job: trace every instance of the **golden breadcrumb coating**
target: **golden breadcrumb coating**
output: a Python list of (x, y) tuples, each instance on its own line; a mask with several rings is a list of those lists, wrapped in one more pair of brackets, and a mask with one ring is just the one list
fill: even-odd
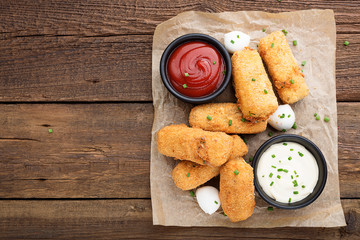
[(176, 167), (173, 170), (171, 174), (175, 184), (177, 187), (183, 190), (190, 190), (195, 188), (205, 183), (220, 173), (220, 167), (215, 167), (207, 165), (200, 165), (190, 161), (180, 161)]
[(279, 31), (270, 34), (260, 40), (259, 45), (259, 53), (267, 66), (268, 70), (279, 96), (284, 103), (291, 104), (296, 102), (302, 99), (308, 95), (309, 89), (305, 81), (304, 76), (293, 55), (289, 45), (283, 32)]
[(232, 158), (236, 158), (244, 156), (248, 153), (248, 147), (240, 136), (236, 135), (232, 135), (233, 139), (234, 139), (234, 143), (232, 153), (230, 157), (230, 159)]
[(167, 126), (159, 130), (157, 134), (157, 145), (158, 151), (164, 155), (178, 159), (192, 161), (202, 165), (207, 163), (213, 166), (220, 166), (228, 160), (232, 152), (234, 141), (232, 137), (222, 132), (211, 132), (196, 128), (190, 128), (183, 124), (178, 125), (173, 125)]
[(230, 159), (226, 164), (221, 167), (220, 172), (220, 191), (219, 196), (224, 213), (228, 216), (231, 221), (234, 222), (242, 221), (248, 218), (252, 215), (255, 205), (254, 185), (253, 176), (253, 171), (252, 167), (248, 164), (241, 158), (236, 158), (234, 159)]
[(270, 81), (265, 70), (260, 56), (258, 52), (247, 47), (240, 51), (236, 51), (231, 58), (232, 64), (232, 69), (233, 81), (237, 99), (238, 99), (237, 103), (241, 110), (244, 118), (252, 122), (256, 120), (267, 120), (270, 115), (276, 111), (279, 106)]
[[(189, 122), (192, 127), (198, 127), (208, 131), (219, 131), (228, 133), (239, 134), (254, 134), (262, 132), (266, 130), (267, 125), (267, 121), (261, 121), (254, 123), (245, 120), (238, 106), (234, 103), (211, 103), (207, 104), (199, 105), (191, 109), (189, 117)], [(211, 116), (213, 120), (209, 121), (207, 118), (207, 116)]]

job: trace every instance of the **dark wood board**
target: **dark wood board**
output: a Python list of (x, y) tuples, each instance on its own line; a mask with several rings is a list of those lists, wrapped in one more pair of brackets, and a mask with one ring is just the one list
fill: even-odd
[[(0, 150), (1, 154), (0, 171), (0, 198), (150, 198), (149, 179), (151, 130), (153, 118), (153, 109), (152, 104), (121, 104), (0, 104), (0, 122), (3, 126), (0, 137)], [(356, 130), (360, 123), (360, 103), (338, 103), (339, 119), (339, 160), (341, 196), (345, 198), (360, 197), (359, 161), (360, 157), (360, 133)], [(50, 127), (54, 133), (47, 132)]]
[[(5, 239), (44, 239), (54, 238), (59, 239), (176, 239), (248, 239), (256, 238), (261, 239), (322, 239), (326, 240), (349, 239), (359, 239), (360, 226), (358, 221), (360, 217), (360, 199), (354, 199), (342, 200), (343, 209), (346, 215), (348, 227), (339, 228), (298, 228), (244, 229), (237, 229), (214, 227), (206, 227), (187, 228), (156, 226), (152, 226), (151, 201), (147, 199), (127, 200), (119, 199), (117, 200), (67, 200), (18, 201), (4, 200), (0, 201), (0, 235)], [(277, 209), (272, 213), (276, 214)]]

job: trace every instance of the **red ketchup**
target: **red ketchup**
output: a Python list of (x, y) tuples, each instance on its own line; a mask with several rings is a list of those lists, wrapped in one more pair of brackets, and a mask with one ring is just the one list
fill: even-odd
[(203, 97), (209, 95), (218, 89), (224, 80), (225, 76), (225, 66), (223, 58), (217, 50), (211, 45), (204, 42), (196, 41), (183, 44), (176, 48), (169, 58), (167, 68), (168, 77), (173, 87), (180, 93), (189, 97)]

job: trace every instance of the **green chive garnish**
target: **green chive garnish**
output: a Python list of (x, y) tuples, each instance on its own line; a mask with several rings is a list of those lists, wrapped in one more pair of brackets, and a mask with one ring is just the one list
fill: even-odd
[(190, 173), (186, 173), (188, 174), (185, 176), (189, 177), (190, 175)]
[(279, 172), (284, 171), (282, 170), (284, 169), (280, 168), (276, 170)]
[(289, 157), (288, 160), (292, 160), (292, 157)]
[(282, 132), (286, 132), (286, 129), (282, 129)]
[(303, 69), (301, 69), (301, 72), (303, 72)]
[(284, 29), (282, 31), (284, 34), (286, 36), (288, 32)]
[(318, 116), (320, 115), (316, 116), (316, 120), (320, 120), (320, 116)]
[(218, 202), (216, 201), (213, 202), (216, 204), (218, 204)]
[(240, 38), (239, 34), (238, 36), (237, 34), (237, 38)]
[(290, 151), (294, 151), (294, 149), (290, 149)]
[(306, 61), (302, 61), (301, 65), (304, 66), (306, 65)]
[(298, 194), (298, 191), (293, 191), (293, 194)]
[(236, 169), (234, 172), (235, 175), (238, 175), (239, 173), (238, 169), (237, 171)]
[(265, 32), (267, 30), (264, 28), (263, 27), (262, 32)]
[(271, 174), (270, 172), (269, 177), (272, 178), (273, 174), (272, 172)]
[(214, 61), (213, 63), (215, 66), (216, 62), (216, 61)]
[(270, 132), (269, 131), (268, 136), (272, 137), (274, 135), (272, 134), (274, 133)]
[(265, 175), (262, 175), (263, 179)]
[(293, 179), (293, 175), (291, 175), (291, 179)]
[(314, 117), (318, 116), (317, 115), (317, 113), (314, 113)]
[(294, 40), (293, 43), (294, 46), (297, 46), (297, 40)]
[(294, 187), (297, 187), (298, 185), (297, 181), (295, 180), (291, 182), (294, 184)]
[(256, 79), (252, 78), (252, 81), (256, 81)]
[(191, 189), (190, 194), (193, 198), (195, 195), (195, 194)]
[(275, 158), (276, 157), (274, 153), (272, 156), (272, 158)]
[(228, 125), (231, 126), (232, 124), (232, 120), (230, 118)]
[(279, 175), (276, 176), (278, 177), (276, 178), (281, 179), (281, 176)]
[(264, 93), (267, 94), (269, 92), (265, 89), (264, 88)]
[(285, 118), (285, 114), (283, 114), (279, 117), (281, 118)]
[(271, 206), (266, 209), (269, 211), (273, 211), (273, 206), (272, 208)]
[(283, 143), (284, 147), (285, 146), (289, 145), (287, 143)]
[(227, 216), (224, 212), (223, 215), (223, 216)]
[(286, 173), (288, 173), (288, 170), (286, 169), (282, 170)]
[(241, 112), (240, 108), (238, 107), (237, 107), (240, 112)]
[(289, 198), (288, 202), (291, 203), (291, 198)]
[(212, 120), (212, 118), (209, 114), (207, 117), (208, 120)]
[(299, 177), (299, 175), (296, 175), (296, 177)]
[(187, 73), (184, 74), (186, 78), (187, 77), (190, 75)]
[(325, 122), (329, 122), (330, 120), (330, 118), (329, 117), (325, 117), (324, 120)]
[(297, 125), (295, 121), (292, 127), (293, 129), (297, 129)]
[(302, 185), (302, 188), (305, 188), (305, 185)]
[(345, 46), (348, 46), (349, 44), (348, 40), (347, 42), (346, 40), (344, 43)]
[(274, 43), (272, 43), (271, 46), (272, 49), (274, 47)]
[(290, 80), (291, 84), (294, 84), (294, 80), (292, 79)]
[(234, 40), (229, 41), (233, 44), (235, 43)]
[(276, 169), (276, 166), (271, 165), (273, 166), (271, 167)]
[(274, 183), (273, 180), (270, 184), (271, 187)]
[(291, 114), (289, 114), (288, 117), (289, 119), (291, 116)]
[(184, 89), (187, 88), (187, 84), (183, 84), (183, 87)]
[(223, 73), (224, 76), (226, 73), (225, 69), (222, 73)]
[(249, 157), (249, 162), (252, 162), (253, 161), (253, 157)]
[(297, 153), (302, 157), (303, 157), (303, 154), (300, 152)]
[(53, 133), (53, 129), (48, 129), (49, 134), (50, 133)]
[(297, 173), (295, 169), (294, 173), (297, 174)]
[(241, 118), (241, 121), (244, 122), (247, 120), (245, 118)]
[(203, 160), (203, 164), (206, 164), (206, 162), (207, 161)]

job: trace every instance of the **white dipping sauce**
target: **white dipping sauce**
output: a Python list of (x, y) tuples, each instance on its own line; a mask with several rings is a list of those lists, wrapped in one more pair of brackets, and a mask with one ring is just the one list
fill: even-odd
[(257, 168), (257, 178), (263, 190), (268, 196), (281, 203), (293, 203), (303, 199), (313, 192), (313, 190), (317, 183), (318, 179), (319, 171), (317, 163), (314, 157), (306, 148), (299, 144), (294, 142), (284, 142), (271, 145), (262, 155), (259, 160)]

